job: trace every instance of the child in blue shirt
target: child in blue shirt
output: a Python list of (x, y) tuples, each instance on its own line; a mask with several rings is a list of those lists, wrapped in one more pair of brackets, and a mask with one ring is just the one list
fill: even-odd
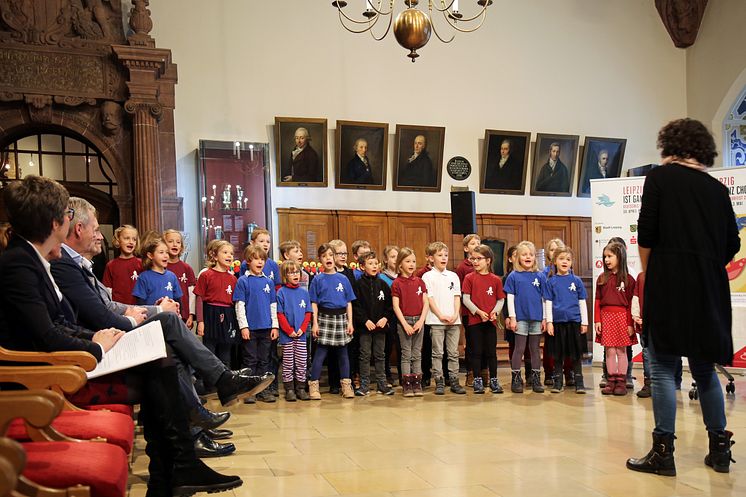
[(587, 348), (585, 336), (588, 326), (588, 315), (586, 303), (587, 295), (582, 281), (571, 272), (573, 256), (571, 249), (559, 246), (554, 253), (553, 277), (549, 278), (544, 289), (545, 309), (547, 333), (546, 341), (547, 349), (553, 356), (555, 367), (551, 393), (560, 393), (563, 389), (563, 375), (561, 367), (566, 357), (572, 360), (576, 393), (585, 394), (582, 372), (582, 357)]
[[(269, 230), (258, 228), (253, 231), (251, 236), (250, 245), (257, 245), (264, 249), (267, 256), (262, 272), (266, 276), (273, 281), (277, 291), (282, 285), (282, 281), (279, 266), (272, 258), (270, 251), (271, 243), (271, 235)], [(243, 260), (240, 265), (239, 274), (248, 276), (249, 270), (247, 260)]]
[(537, 269), (536, 250), (534, 244), (528, 241), (522, 241), (516, 246), (514, 271), (506, 278), (504, 290), (507, 295), (509, 317), (506, 321), (506, 327), (515, 333), (515, 346), (511, 361), (512, 376), (511, 391), (515, 393), (523, 393), (523, 381), (520, 370), (521, 361), (527, 342), (530, 351), (532, 372), (530, 380), (533, 391), (537, 393), (544, 393), (540, 377), (540, 354), (539, 343), (546, 326), (542, 296), (543, 289), (547, 281), (545, 275)]
[(349, 359), (346, 348), (348, 343), (352, 340), (353, 331), (352, 308), (351, 302), (356, 298), (349, 280), (335, 269), (334, 248), (328, 244), (322, 244), (317, 251), (324, 271), (312, 280), (309, 291), (314, 315), (312, 333), (318, 344), (313, 359), (309, 384), (309, 394), (312, 400), (320, 400), (319, 380), (323, 363), (329, 350), (336, 347), (341, 379), (341, 393), (346, 398), (355, 398), (351, 383)]
[(139, 305), (158, 305), (164, 298), (179, 302), (183, 294), (177, 276), (172, 272), (166, 269), (168, 264), (169, 258), (168, 248), (165, 242), (159, 238), (153, 238), (143, 249), (143, 266), (144, 270), (139, 276), (132, 293)]
[(300, 286), (302, 267), (294, 261), (284, 261), (280, 269), (281, 275), (284, 285), (277, 291), (277, 315), (281, 333), (279, 341), (283, 349), (282, 360), (282, 378), (285, 389), (285, 400), (293, 402), (297, 399), (305, 401), (311, 400), (306, 390), (307, 358), (307, 350), (306, 333), (312, 317), (312, 307), (308, 291)]
[[(233, 296), (238, 324), (242, 336), (243, 348), (242, 366), (250, 369), (252, 375), (262, 375), (271, 371), (270, 366), (270, 348), (273, 340), (278, 338), (278, 324), (276, 312), (276, 295), (274, 282), (262, 273), (267, 256), (263, 248), (256, 245), (249, 245), (244, 252), (244, 258), (248, 261), (249, 275), (244, 275), (239, 278)], [(274, 395), (266, 390), (259, 394), (259, 399), (265, 402), (275, 402)], [(250, 404), (255, 402), (254, 397), (248, 397), (243, 401)]]

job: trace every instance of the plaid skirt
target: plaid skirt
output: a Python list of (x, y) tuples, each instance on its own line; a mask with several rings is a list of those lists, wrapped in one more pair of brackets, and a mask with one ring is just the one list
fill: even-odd
[(318, 344), (329, 346), (343, 346), (347, 344), (352, 340), (352, 336), (347, 334), (347, 328), (348, 322), (346, 313), (338, 315), (330, 315), (319, 312), (318, 320), (319, 326), (319, 335), (317, 339)]

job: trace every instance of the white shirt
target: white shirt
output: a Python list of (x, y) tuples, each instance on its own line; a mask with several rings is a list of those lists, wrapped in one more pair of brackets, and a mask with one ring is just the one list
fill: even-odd
[[(441, 272), (434, 268), (421, 276), (427, 288), (428, 297), (433, 299), (439, 310), (442, 315), (451, 315), (455, 314), (454, 297), (461, 295), (460, 281), (456, 273), (446, 269)], [(439, 318), (432, 311), (428, 313), (425, 323), (428, 325), (443, 325)], [(460, 315), (457, 315), (457, 320), (452, 324), (461, 324)]]
[(62, 301), (63, 296), (54, 279), (51, 272), (51, 264), (47, 261), (33, 244), (27, 240), (24, 239), (34, 250), (42, 264), (44, 268), (47, 273), (57, 295), (59, 301)]

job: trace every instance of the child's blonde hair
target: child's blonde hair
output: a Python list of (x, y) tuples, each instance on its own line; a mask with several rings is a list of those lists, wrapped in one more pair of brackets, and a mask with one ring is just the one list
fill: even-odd
[(416, 256), (413, 250), (409, 247), (403, 247), (399, 249), (396, 262), (396, 271), (401, 274), (401, 265), (404, 259), (405, 259), (411, 255), (415, 255), (415, 262), (416, 260)]
[(157, 237), (150, 237), (147, 242), (143, 245), (142, 250), (142, 265), (145, 270), (149, 270), (153, 268), (153, 262), (149, 255), (154, 253), (157, 248), (162, 244), (167, 247), (166, 243), (161, 238)]
[(177, 235), (180, 237), (182, 244), (181, 242), (181, 247), (177, 257), (181, 257), (183, 253), (185, 248), (184, 245), (184, 238), (182, 232), (179, 231), (175, 229), (168, 229), (163, 232), (162, 237), (165, 242), (167, 236), (170, 235)]
[(328, 245), (332, 246), (336, 255), (338, 249), (342, 247), (344, 245), (346, 248), (346, 244), (343, 240), (339, 239), (333, 239), (328, 242)]
[(463, 239), (463, 247), (466, 248), (470, 242), (474, 239), (476, 239), (480, 241), (481, 244), (481, 239), (479, 235), (474, 233), (466, 235)]
[[(549, 240), (546, 246), (545, 253), (548, 263), (553, 264), (555, 256), (557, 251), (566, 247), (564, 241), (558, 238), (554, 238)], [(555, 244), (555, 253), (550, 256), (552, 252), (551, 247)]]
[(281, 254), (284, 258), (290, 250), (294, 248), (302, 249), (300, 242), (296, 240), (287, 240), (280, 243), (279, 248)]
[(229, 241), (225, 240), (213, 240), (208, 243), (206, 250), (207, 254), (207, 262), (206, 264), (208, 268), (213, 268), (217, 266), (217, 256), (221, 249), (225, 246), (230, 246), (233, 250), (233, 245)]
[[(571, 263), (570, 267), (572, 268), (572, 263), (574, 259), (574, 252), (570, 247), (563, 245), (561, 248), (559, 247), (555, 250), (554, 261), (556, 261), (560, 254), (568, 254), (570, 257)], [(553, 265), (548, 276), (552, 276), (557, 274), (556, 264), (553, 261)]]
[(119, 227), (114, 231), (112, 243), (115, 248), (119, 249), (121, 248), (119, 239), (121, 234), (126, 230), (130, 230), (134, 231), (136, 238), (136, 243), (134, 251), (136, 253), (138, 253), (140, 243), (138, 230), (134, 226), (126, 224)]
[(271, 234), (267, 229), (261, 228), (257, 228), (252, 231), (251, 240), (253, 243), (258, 237), (258, 236), (263, 234), (268, 236), (271, 241)]
[(440, 241), (435, 241), (428, 244), (425, 251), (427, 256), (432, 256), (436, 255), (439, 251), (444, 250), (448, 251), (448, 246), (444, 243)]
[[(513, 270), (520, 272), (526, 271), (530, 272), (534, 272), (538, 271), (538, 267), (536, 257), (536, 250), (535, 246), (532, 242), (523, 240), (516, 245), (516, 250), (514, 256), (517, 262), (514, 266)], [(534, 261), (532, 267), (528, 270), (524, 269), (519, 260), (521, 254), (526, 251), (531, 252), (534, 256)]]
[(287, 260), (282, 263), (280, 267), (281, 279), (283, 284), (288, 284), (289, 280), (288, 279), (288, 275), (290, 271), (294, 270), (301, 271), (302, 269), (300, 265), (294, 261)]
[(249, 262), (253, 259), (261, 259), (266, 261), (267, 257), (267, 253), (262, 248), (257, 245), (248, 245), (245, 249), (243, 253), (243, 257), (245, 261)]

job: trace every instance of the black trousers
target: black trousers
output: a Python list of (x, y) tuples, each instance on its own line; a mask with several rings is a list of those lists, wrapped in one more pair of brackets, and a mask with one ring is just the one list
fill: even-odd
[(497, 378), (497, 356), (496, 351), (497, 337), (496, 326), (490, 321), (481, 323), (466, 326), (466, 330), (467, 342), (469, 345), (467, 350), (469, 361), (474, 377), (477, 378), (481, 375), (481, 364), (486, 364), (489, 370), (490, 378)]

